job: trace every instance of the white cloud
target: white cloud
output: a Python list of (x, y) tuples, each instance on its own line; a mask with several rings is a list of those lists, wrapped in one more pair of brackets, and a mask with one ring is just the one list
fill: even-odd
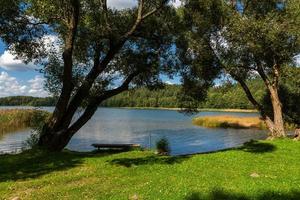
[(59, 36), (53, 35), (45, 35), (42, 39), (43, 45), (45, 50), (50, 53), (51, 52), (55, 52), (59, 53), (61, 49), (60, 48), (61, 42), (59, 38), (57, 37)]
[(42, 97), (49, 96), (49, 95), (43, 88), (44, 84), (44, 80), (45, 79), (40, 76), (35, 76), (35, 78), (30, 80), (25, 84), (21, 84), (16, 78), (11, 76), (6, 72), (1, 72), (0, 75), (0, 97), (11, 96), (18, 96), (18, 95)]
[(174, 85), (175, 83), (169, 80), (164, 82), (166, 83), (164, 84), (170, 85)]
[(172, 4), (176, 7), (179, 7), (181, 5), (181, 1), (179, 0), (174, 0), (176, 1)]
[(35, 78), (28, 81), (29, 84), (29, 88), (28, 93), (30, 96), (39, 96), (43, 97), (45, 96), (49, 96), (49, 94), (45, 91), (43, 85), (44, 87), (44, 83), (45, 79), (40, 76), (36, 75), (38, 76), (35, 76)]
[[(16, 57), (10, 50), (6, 50), (1, 56), (0, 54), (0, 68), (4, 69), (8, 71), (27, 71), (31, 70), (38, 69), (38, 66), (31, 62), (26, 64), (25, 62), (17, 58)], [(57, 36), (53, 35), (47, 35), (42, 38), (43, 46), (44, 50), (46, 50), (48, 52), (59, 52), (60, 50), (60, 42)]]
[(300, 55), (297, 55), (295, 58), (296, 65), (300, 67)]
[(36, 69), (36, 66), (32, 63), (25, 64), (22, 60), (17, 59), (9, 50), (6, 50), (0, 57), (0, 68), (2, 68), (9, 71), (24, 71)]

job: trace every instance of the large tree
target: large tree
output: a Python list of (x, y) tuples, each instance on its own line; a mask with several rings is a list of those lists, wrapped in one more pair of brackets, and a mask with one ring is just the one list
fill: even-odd
[[(0, 31), (1, 37), (9, 46), (10, 50), (27, 61), (34, 61), (43, 66), (42, 70), (47, 78), (47, 89), (58, 96), (58, 100), (51, 118), (43, 127), (39, 140), (38, 145), (53, 151), (60, 151), (66, 146), (72, 137), (93, 115), (101, 102), (128, 89), (132, 85), (156, 85), (162, 82), (158, 76), (163, 72), (169, 72), (171, 67), (178, 63), (173, 57), (176, 53), (174, 45), (176, 38), (173, 33), (175, 33), (176, 11), (167, 0), (139, 0), (136, 7), (124, 9), (114, 9), (109, 7), (106, 0), (39, 0), (15, 1), (3, 1), (4, 11), (0, 19)], [(74, 117), (79, 110), (81, 110), (79, 117)], [(56, 40), (49, 40), (49, 38), (56, 38)]]
[[(209, 52), (213, 55), (212, 59), (216, 61), (215, 64), (225, 75), (229, 75), (241, 85), (250, 102), (253, 104), (260, 113), (268, 128), (272, 137), (281, 137), (286, 135), (284, 128), (284, 123), (282, 111), (282, 104), (278, 94), (280, 79), (284, 64), (292, 63), (296, 55), (300, 53), (300, 34), (299, 30), (300, 26), (300, 5), (298, 0), (263, 0), (259, 1), (245, 0), (185, 0), (185, 17), (186, 23), (189, 28), (189, 34), (190, 40), (189, 44), (193, 57), (201, 60)], [(272, 116), (267, 112), (262, 104), (257, 100), (248, 86), (246, 80), (257, 75), (262, 79), (270, 97), (272, 108)], [(199, 67), (204, 64), (203, 62), (199, 64), (196, 61), (195, 65)]]

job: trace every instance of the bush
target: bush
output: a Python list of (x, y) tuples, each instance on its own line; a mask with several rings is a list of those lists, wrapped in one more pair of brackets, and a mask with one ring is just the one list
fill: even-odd
[(156, 142), (156, 148), (159, 155), (168, 155), (170, 153), (170, 149), (168, 140), (166, 138), (162, 138)]

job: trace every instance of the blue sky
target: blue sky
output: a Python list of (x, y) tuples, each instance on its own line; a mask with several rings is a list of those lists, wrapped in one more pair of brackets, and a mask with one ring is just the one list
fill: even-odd
[(6, 48), (2, 41), (0, 41), (0, 97), (20, 95), (25, 95), (36, 96), (41, 97), (48, 96), (48, 93), (44, 90), (43, 86), (44, 80), (41, 74), (37, 72), (34, 68), (37, 67), (32, 64), (27, 64), (29, 65), (24, 64), (21, 60), (15, 59), (13, 55)]

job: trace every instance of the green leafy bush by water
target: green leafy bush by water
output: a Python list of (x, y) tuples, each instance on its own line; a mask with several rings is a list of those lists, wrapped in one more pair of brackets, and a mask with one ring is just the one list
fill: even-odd
[(168, 140), (165, 138), (163, 138), (159, 140), (156, 143), (156, 148), (159, 155), (168, 155), (170, 153), (170, 149)]

